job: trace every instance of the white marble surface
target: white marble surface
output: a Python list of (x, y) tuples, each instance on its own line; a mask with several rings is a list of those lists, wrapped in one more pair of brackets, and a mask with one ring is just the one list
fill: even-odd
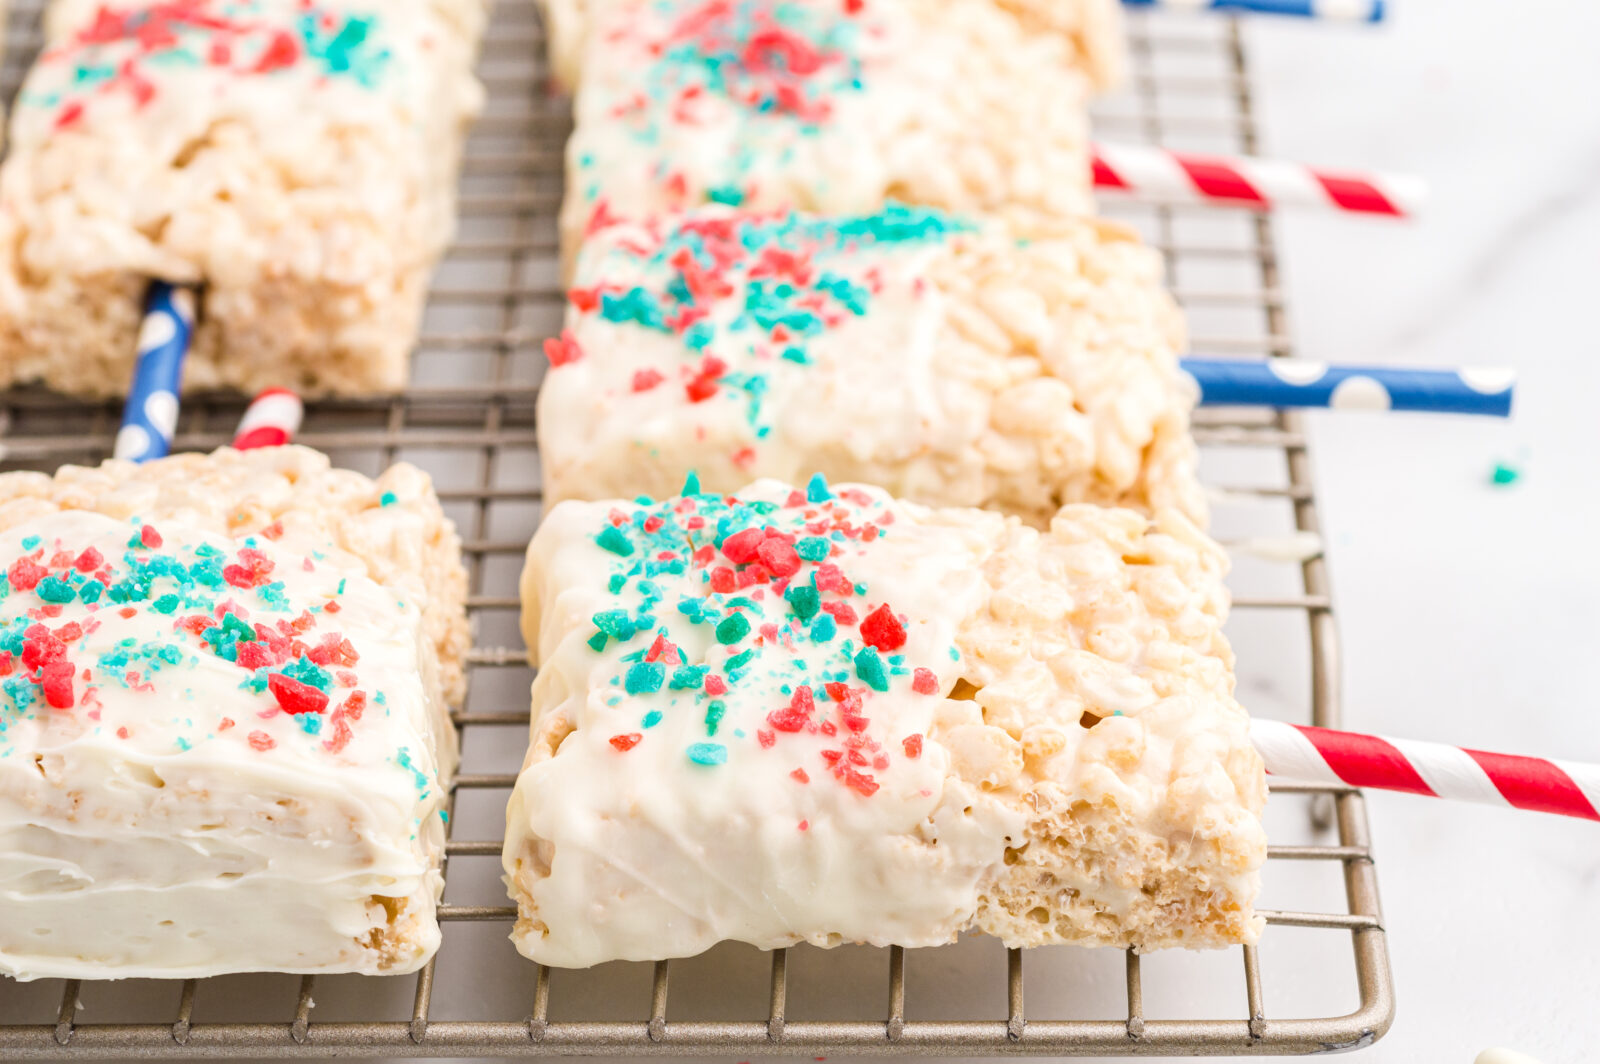
[[(1389, 23), (1372, 29), (1257, 22), (1250, 35), (1269, 152), (1286, 157), (1418, 173), (1429, 179), (1434, 195), (1422, 219), (1403, 226), (1299, 215), (1281, 223), (1293, 332), (1302, 358), (1439, 365), (1506, 364), (1521, 372), (1518, 409), (1510, 423), (1324, 414), (1315, 418), (1315, 455), (1344, 640), (1346, 721), (1351, 727), (1496, 749), (1600, 761), (1600, 698), (1592, 683), (1600, 649), (1600, 558), (1593, 546), (1600, 517), (1600, 425), (1592, 398), (1600, 392), (1600, 346), (1594, 325), (1600, 257), (1600, 6), (1569, 0), (1395, 0)], [(1400, 1005), (1389, 1037), (1357, 1059), (1379, 1062), (1468, 1062), (1487, 1045), (1511, 1045), (1553, 1064), (1600, 1057), (1600, 826), (1396, 796), (1373, 796), (1371, 810)], [(1526, 478), (1508, 490), (1487, 486), (1496, 460), (1521, 465)]]

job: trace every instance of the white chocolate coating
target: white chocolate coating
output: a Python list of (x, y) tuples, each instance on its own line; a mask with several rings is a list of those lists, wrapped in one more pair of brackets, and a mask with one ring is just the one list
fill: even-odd
[(1160, 258), (1119, 227), (1087, 220), (976, 224), (938, 212), (902, 207), (860, 216), (760, 215), (714, 206), (641, 224), (616, 224), (592, 236), (580, 258), (562, 340), (549, 348), (553, 363), (540, 392), (538, 426), (547, 500), (670, 494), (693, 469), (709, 490), (733, 490), (757, 476), (797, 482), (819, 470), (832, 480), (869, 482), (924, 504), (993, 507), (1043, 526), (1065, 502), (1179, 508), (1199, 522), (1206, 514), (1188, 422), (1194, 399), (1177, 368), (1183, 337), (1181, 316), (1161, 286)]
[(196, 977), (243, 971), (406, 973), (420, 967), (437, 947), (444, 794), (456, 762), (455, 741), (419, 604), (367, 579), (353, 559), (289, 551), (262, 537), (237, 542), (172, 521), (141, 523), (69, 510), (0, 533), (6, 595), (0, 598), (0, 701), (0, 971), (18, 978)]
[(1130, 511), (1068, 506), (1045, 534), (990, 513), (899, 504), (875, 489), (828, 488), (817, 478), (804, 493), (764, 480), (729, 498), (707, 494), (657, 503), (561, 503), (532, 542), (523, 579), (524, 631), (536, 665), (531, 749), (510, 801), (503, 865), (521, 914), (512, 940), (532, 960), (564, 967), (692, 955), (728, 938), (770, 949), (800, 942), (932, 945), (977, 928), (1018, 946), (1059, 942), (1151, 948), (1252, 942), (1260, 927), (1250, 911), (1265, 850), (1259, 819), (1265, 779), (1231, 688), (1231, 655), (1221, 635), (1223, 553), (1176, 512), (1151, 521)]
[(138, 0), (54, 0), (46, 12), (44, 50), (22, 88), (12, 120), (9, 155), (0, 173), (0, 382), (40, 380), (62, 391), (107, 395), (123, 389), (131, 371), (143, 288), (150, 278), (204, 286), (202, 322), (184, 374), (186, 387), (291, 387), (304, 393), (382, 391), (403, 385), (429, 272), (452, 233), (456, 163), (467, 124), (483, 94), (470, 72), (486, 14), (485, 0), (207, 0), (181, 5)]
[[(569, 265), (584, 238), (612, 218), (634, 219), (714, 201), (761, 209), (788, 207), (825, 213), (871, 212), (890, 200), (973, 212), (1019, 206), (1056, 216), (1091, 213), (1086, 104), (1090, 85), (1073, 40), (990, 0), (740, 0), (609, 0), (582, 17), (581, 52), (574, 104), (575, 129), (567, 147), (568, 177), (561, 227), (565, 260)], [(557, 17), (556, 56), (575, 47)]]

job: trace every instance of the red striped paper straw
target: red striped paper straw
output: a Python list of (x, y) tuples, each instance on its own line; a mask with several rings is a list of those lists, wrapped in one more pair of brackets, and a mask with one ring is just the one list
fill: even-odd
[(261, 392), (254, 398), (241, 419), (233, 439), (232, 447), (242, 450), (285, 445), (291, 441), (301, 425), (304, 411), (302, 401), (293, 391), (281, 388), (271, 388)]
[(1332, 171), (1280, 160), (1187, 153), (1143, 145), (1097, 144), (1093, 146), (1094, 183), (1098, 189), (1165, 201), (1218, 204), (1266, 211), (1281, 206), (1309, 207), (1402, 218), (1414, 216), (1428, 195), (1424, 181), (1417, 177)]
[(1600, 821), (1600, 766), (1560, 760), (1491, 753), (1441, 744), (1387, 738), (1253, 718), (1249, 733), (1270, 774), (1307, 781), (1387, 790), (1524, 809)]

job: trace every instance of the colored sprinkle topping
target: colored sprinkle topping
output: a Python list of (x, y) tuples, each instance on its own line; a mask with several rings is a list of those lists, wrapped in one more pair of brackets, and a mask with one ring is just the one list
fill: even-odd
[[(274, 748), (284, 739), (237, 725), (252, 709), (260, 721), (287, 714), (307, 744), (337, 756), (351, 743), (370, 701), (357, 671), (362, 658), (354, 645), (328, 621), (339, 611), (336, 597), (291, 604), (275, 562), (248, 539), (235, 548), (172, 543), (154, 525), (134, 523), (119, 555), (30, 535), (0, 575), (0, 757), (8, 756), (7, 733), (17, 721), (47, 714), (79, 714), (87, 726), (98, 728), (106, 690), (148, 693), (163, 707), (182, 708), (177, 719), (194, 732), (174, 738), (180, 752), (204, 739), (240, 743), (260, 753)], [(240, 692), (220, 706), (207, 706), (195, 691), (204, 683), (214, 683), (219, 666)], [(140, 633), (112, 641), (103, 631), (108, 621)], [(138, 724), (109, 729), (120, 740), (133, 738)]]
[(283, 5), (254, 0), (162, 0), (152, 3), (103, 4), (67, 41), (42, 53), (38, 70), (20, 102), (53, 112), (56, 129), (78, 126), (96, 100), (125, 95), (140, 109), (166, 90), (166, 71), (208, 68), (242, 79), (273, 76), (297, 68), (307, 68), (320, 83), (334, 78), (372, 89), (382, 82), (393, 58), (380, 39), (377, 16), (354, 14), (306, 0), (294, 12), (282, 13)]
[[(774, 382), (774, 373), (801, 373), (816, 362), (816, 342), (845, 324), (868, 314), (883, 286), (884, 257), (942, 243), (969, 226), (937, 211), (892, 205), (872, 215), (811, 218), (787, 214), (704, 213), (680, 219), (666, 233), (644, 232), (613, 242), (599, 266), (600, 281), (568, 292), (580, 324), (595, 320), (677, 337), (676, 355), (658, 365), (632, 370), (624, 386), (630, 393), (668, 391), (687, 407), (705, 403), (732, 403), (748, 424), (748, 454), (735, 455), (735, 461), (749, 461), (774, 425), (768, 397), (781, 389), (787, 394), (802, 386), (798, 380)], [(546, 345), (555, 371), (578, 361), (576, 340), (570, 332)], [(832, 498), (825, 483), (814, 477), (804, 492), (807, 502), (824, 503)], [(621, 555), (632, 549), (623, 535), (607, 530), (602, 546)]]
[[(631, 93), (612, 108), (613, 126), (628, 138), (630, 152), (646, 151), (655, 156), (654, 177), (684, 205), (708, 202), (744, 206), (754, 195), (752, 172), (761, 158), (778, 155), (784, 144), (813, 137), (833, 119), (840, 97), (857, 95), (864, 89), (859, 54), (863, 32), (860, 0), (841, 0), (833, 4), (787, 0), (703, 0), (691, 4), (662, 5), (635, 24), (616, 29), (644, 58)], [(722, 154), (711, 157), (705, 171), (690, 173), (676, 165), (674, 153), (663, 148), (679, 130), (695, 131), (721, 118), (731, 118), (734, 125)], [(608, 209), (592, 179), (579, 183), (583, 195), (596, 202), (592, 224), (604, 224)], [(604, 169), (604, 163), (587, 153), (579, 159), (581, 170)]]
[[(633, 699), (623, 720), (636, 722), (606, 740), (621, 755), (648, 743), (683, 743), (682, 755), (697, 766), (719, 767), (749, 748), (782, 751), (789, 735), (823, 738), (820, 754), (796, 749), (809, 763), (783, 769), (798, 786), (825, 777), (869, 798), (894, 757), (919, 758), (922, 737), (875, 736), (870, 726), (877, 697), (937, 696), (941, 689), (933, 669), (906, 663), (907, 620), (852, 573), (869, 544), (893, 531), (894, 513), (882, 499), (854, 489), (836, 493), (819, 477), (781, 503), (698, 492), (699, 479), (691, 476), (680, 498), (612, 510), (594, 542), (611, 556), (605, 586), (614, 605), (594, 613), (587, 645), (616, 669), (608, 684)], [(605, 532), (622, 534), (636, 548), (624, 554), (606, 547)], [(611, 694), (607, 705), (623, 706), (623, 694)]]

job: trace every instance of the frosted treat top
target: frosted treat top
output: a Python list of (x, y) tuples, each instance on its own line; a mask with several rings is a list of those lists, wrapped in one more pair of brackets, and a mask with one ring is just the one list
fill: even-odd
[(835, 479), (880, 484), (901, 497), (947, 505), (999, 506), (1042, 524), (1066, 501), (1180, 506), (1198, 515), (1186, 421), (1192, 401), (1176, 369), (1182, 324), (1160, 285), (1160, 260), (1129, 234), (1091, 221), (976, 221), (937, 210), (893, 204), (867, 214), (815, 215), (710, 207), (609, 226), (586, 241), (569, 296), (566, 330), (545, 346), (552, 365), (540, 401), (540, 434), (548, 498), (666, 495), (694, 468), (709, 488), (730, 491), (759, 476), (799, 482), (819, 468)]
[[(962, 0), (623, 0), (593, 9), (576, 103), (577, 129), (569, 145), (570, 189), (590, 226), (655, 210), (711, 202), (747, 206), (785, 206), (828, 211), (871, 210), (899, 190), (915, 188), (918, 202), (948, 202), (977, 179), (969, 167), (980, 155), (988, 166), (995, 146), (975, 143), (984, 134), (968, 127), (1014, 67), (1040, 70), (1039, 91), (1059, 94), (1058, 106), (1038, 120), (1036, 148), (1078, 153), (1077, 167), (1084, 170), (1080, 106), (1087, 86), (1072, 64), (1072, 45), (1058, 34), (1025, 34), (1016, 18), (993, 5)], [(1081, 206), (1081, 185), (1069, 159), (1054, 177), (1054, 193), (1024, 165), (993, 184), (1029, 190), (1027, 198)], [(950, 79), (958, 73), (985, 82), (956, 89)], [(972, 158), (958, 158), (969, 141)], [(1025, 148), (1006, 144), (1001, 155)]]
[[(848, 376), (854, 400), (866, 402), (883, 387), (909, 380), (927, 385), (935, 330), (906, 324), (911, 316), (930, 320), (940, 310), (922, 277), (931, 252), (973, 226), (936, 211), (893, 206), (875, 214), (843, 217), (706, 212), (616, 228), (590, 244), (569, 297), (574, 325), (545, 347), (553, 365), (573, 369), (557, 375), (566, 389), (585, 382), (626, 387), (618, 402), (638, 407), (694, 407), (707, 421), (743, 420), (753, 447), (783, 434), (825, 435), (826, 398), (837, 394)], [(846, 432), (862, 435), (912, 432), (918, 411), (891, 415), (893, 397), (881, 395), (884, 418), (852, 417)], [(603, 348), (603, 366), (582, 364), (588, 344)], [(885, 345), (893, 348), (893, 370), (884, 365)]]
[(413, 813), (415, 828), (443, 808), (432, 744), (440, 708), (428, 704), (421, 670), (433, 669), (431, 652), (422, 650), (419, 607), (327, 556), (284, 551), (264, 536), (233, 541), (174, 522), (147, 523), (65, 510), (0, 535), (0, 769), (42, 755), (88, 771), (105, 760), (217, 767), (270, 777), (294, 776), (315, 790), (325, 778)]
[[(984, 599), (979, 561), (1001, 518), (974, 514), (971, 528), (902, 522), (896, 503), (852, 488), (840, 498), (818, 477), (801, 493), (764, 481), (735, 499), (686, 488), (686, 497), (606, 512), (606, 504), (565, 504), (551, 513), (535, 549), (547, 543), (543, 637), (540, 685), (567, 698), (545, 712), (578, 728), (553, 756), (525, 774), (511, 817), (556, 844), (553, 873), (535, 888), (551, 929), (543, 956), (558, 964), (587, 964), (652, 948), (691, 953), (716, 941), (694, 920), (662, 921), (653, 906), (640, 907), (592, 928), (576, 916), (610, 893), (619, 867), (647, 869), (667, 899), (695, 893), (672, 862), (654, 862), (663, 837), (694, 839), (712, 877), (742, 883), (759, 868), (815, 881), (770, 902), (782, 927), (825, 928), (858, 938), (949, 939), (975, 904), (977, 885), (1022, 819), (977, 799), (976, 788), (946, 780), (952, 754), (923, 738), (952, 706), (940, 694), (955, 683), (957, 626)], [(885, 906), (882, 889), (900, 877), (915, 879), (917, 892)], [(646, 823), (623, 814), (624, 809), (650, 810)], [(912, 840), (935, 832), (939, 849)]]
[(453, 32), (439, 10), (453, 5), (410, 0), (381, 4), (331, 0), (177, 0), (98, 3), (87, 0), (62, 0), (48, 13), (46, 45), (19, 95), (14, 125), (15, 141), (21, 146), (67, 130), (113, 129), (138, 119), (155, 157), (168, 159), (167, 141), (195, 136), (195, 122), (231, 116), (249, 121), (263, 137), (291, 141), (327, 126), (400, 119), (408, 128), (431, 106), (427, 79), (418, 75), (427, 52), (447, 45), (442, 36)]

